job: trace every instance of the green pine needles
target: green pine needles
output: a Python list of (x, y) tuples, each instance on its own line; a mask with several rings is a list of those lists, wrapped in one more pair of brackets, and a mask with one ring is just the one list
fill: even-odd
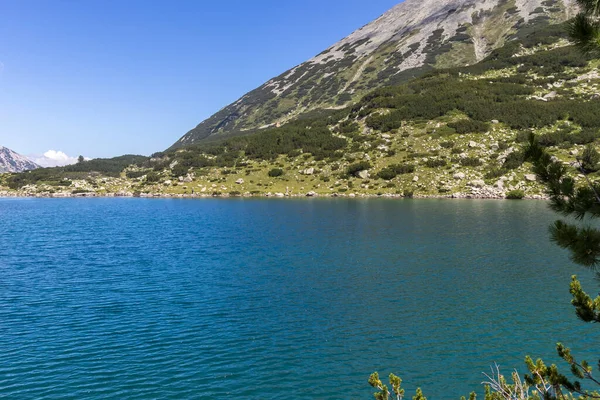
[(597, 53), (600, 48), (600, 0), (575, 0), (581, 11), (569, 24), (569, 34), (572, 41), (586, 53)]

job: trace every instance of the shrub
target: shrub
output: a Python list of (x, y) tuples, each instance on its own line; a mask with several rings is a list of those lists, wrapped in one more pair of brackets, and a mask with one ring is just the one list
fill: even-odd
[(397, 173), (393, 168), (387, 167), (386, 167), (378, 173), (378, 177), (385, 180), (391, 180), (395, 178), (398, 174)]
[(520, 200), (524, 198), (525, 196), (525, 194), (523, 190), (513, 190), (509, 192), (508, 192), (506, 196), (506, 199), (516, 200)]
[(524, 162), (524, 154), (521, 152), (513, 152), (507, 156), (502, 168), (506, 170), (510, 170), (519, 168)]
[(494, 167), (485, 174), (484, 177), (486, 179), (493, 179), (498, 178), (502, 176), (506, 173), (506, 170), (502, 168), (500, 168)]
[(426, 163), (425, 163), (427, 167), (432, 168), (436, 168), (443, 167), (447, 165), (447, 163), (445, 160), (437, 159), (428, 159)]
[(189, 167), (185, 166), (181, 164), (176, 164), (172, 169), (172, 175), (175, 177), (183, 176), (187, 174), (189, 171)]
[(551, 146), (560, 146), (564, 148), (569, 148), (575, 144), (579, 144), (579, 145), (592, 143), (600, 136), (598, 130), (599, 129), (585, 128), (579, 133), (571, 133), (571, 128), (568, 126), (561, 126), (556, 131), (539, 136), (538, 139), (539, 144), (546, 147)]
[(351, 120), (348, 120), (341, 123), (340, 123), (338, 131), (343, 134), (347, 134), (351, 133), (358, 132), (360, 127), (357, 123)]
[(126, 173), (126, 177), (130, 179), (134, 179), (139, 178), (145, 175), (146, 175), (147, 172), (142, 170), (143, 171), (127, 171)]
[(580, 133), (572, 135), (570, 141), (574, 144), (587, 144), (592, 143), (600, 136), (598, 129), (584, 128)]
[(146, 175), (146, 182), (149, 183), (155, 183), (159, 181), (160, 179), (160, 175), (157, 173), (153, 171), (154, 172), (151, 172)]
[(435, 135), (439, 136), (437, 137), (449, 136), (454, 134), (457, 133), (456, 130), (449, 126), (443, 126), (441, 127), (436, 129), (435, 131)]
[(515, 141), (518, 143), (527, 143), (531, 134), (531, 132), (524, 130), (523, 131), (519, 131), (516, 136)]
[(481, 160), (479, 158), (475, 157), (467, 157), (460, 160), (460, 164), (467, 167), (474, 167), (481, 166), (482, 164)]
[(581, 168), (587, 173), (597, 172), (600, 168), (600, 155), (592, 145), (587, 145), (582, 155), (581, 160)]
[(284, 173), (283, 169), (279, 168), (273, 168), (268, 172), (268, 176), (271, 177), (279, 177), (283, 175)]
[(153, 170), (157, 172), (162, 171), (168, 168), (169, 162), (167, 161), (163, 161), (155, 164), (154, 163)]
[(349, 165), (346, 171), (348, 175), (353, 176), (357, 176), (357, 174), (361, 171), (370, 169), (373, 166), (367, 161), (363, 161)]
[(485, 122), (466, 119), (464, 119), (448, 124), (448, 127), (453, 128), (458, 134), (479, 133), (484, 133), (488, 131), (490, 127), (490, 124)]
[(387, 167), (383, 169), (377, 174), (379, 178), (386, 180), (390, 180), (394, 179), (398, 175), (412, 173), (415, 171), (415, 166), (408, 164), (395, 164)]

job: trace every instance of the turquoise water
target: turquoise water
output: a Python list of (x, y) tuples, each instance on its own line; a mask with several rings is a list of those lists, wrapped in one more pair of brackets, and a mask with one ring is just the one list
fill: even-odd
[(590, 290), (598, 290), (588, 273), (570, 265), (567, 255), (549, 243), (546, 228), (555, 216), (540, 202), (494, 201), (278, 200), (4, 199), (0, 203), (0, 397), (15, 399), (204, 399), (227, 398), (260, 399), (372, 399), (367, 379), (372, 371), (401, 374), (409, 394), (421, 385), (429, 399), (454, 399), (473, 390), (481, 391), (482, 373), (497, 361), (508, 374), (514, 367), (522, 371), (525, 354), (556, 360), (554, 345), (559, 340), (573, 345), (574, 351), (595, 360), (599, 329), (578, 322), (569, 304), (568, 284), (571, 273), (579, 273)]

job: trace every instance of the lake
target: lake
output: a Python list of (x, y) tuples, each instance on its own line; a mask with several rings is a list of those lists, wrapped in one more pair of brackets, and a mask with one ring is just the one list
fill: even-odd
[(483, 375), (496, 361), (507, 375), (515, 368), (524, 373), (524, 355), (556, 361), (555, 342), (571, 345), (576, 355), (597, 359), (598, 328), (578, 321), (570, 304), (568, 289), (571, 274), (579, 274), (589, 292), (599, 290), (590, 273), (568, 261), (568, 254), (548, 242), (547, 226), (556, 218), (541, 201), (366, 200), (324, 199), (307, 200), (39, 199), (0, 199), (0, 397), (15, 399), (207, 399), (224, 398), (265, 399), (371, 399), (373, 391), (366, 381), (374, 370), (386, 377), (391, 371), (401, 376), (410, 399), (419, 385), (429, 399), (456, 399), (474, 390), (483, 393)]

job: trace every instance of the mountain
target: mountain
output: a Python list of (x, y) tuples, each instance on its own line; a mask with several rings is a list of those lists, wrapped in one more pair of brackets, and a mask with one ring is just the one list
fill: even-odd
[(587, 184), (574, 162), (579, 155), (588, 164), (592, 183), (600, 178), (600, 156), (596, 152), (600, 142), (600, 73), (597, 59), (580, 51), (567, 40), (566, 23), (521, 31), (479, 63), (467, 66), (433, 70), (399, 85), (375, 89), (350, 107), (311, 114), (259, 132), (157, 153), (150, 157), (127, 157), (109, 160), (93, 160), (62, 168), (44, 168), (21, 174), (0, 174), (0, 195), (41, 196), (203, 196), (327, 196), (342, 197), (376, 196), (404, 197), (541, 198), (545, 196), (543, 185), (537, 180), (524, 148), (532, 133), (553, 158), (562, 161), (577, 184)]
[[(561, 161), (577, 184), (587, 184), (573, 162), (579, 157), (588, 160), (591, 181), (600, 179), (600, 155), (596, 150), (600, 142), (600, 74), (598, 62), (592, 55), (583, 53), (568, 40), (567, 23), (553, 24), (567, 16), (570, 5), (546, 0), (541, 10), (533, 9), (530, 20), (522, 22), (481, 61), (455, 67), (425, 65), (411, 71), (421, 76), (394, 85), (375, 88), (343, 108), (331, 109), (324, 107), (285, 122), (279, 126), (256, 130), (253, 134), (235, 135), (235, 131), (222, 131), (197, 142), (194, 146), (176, 147), (147, 157), (87, 161), (70, 167), (41, 169), (21, 174), (0, 174), (0, 195), (45, 196), (239, 196), (344, 196), (515, 198), (544, 198), (544, 187), (537, 179), (525, 149), (532, 133), (553, 158)], [(497, 7), (512, 7), (499, 14), (490, 11), (485, 18), (503, 15), (491, 25), (503, 31), (501, 21), (512, 18), (523, 7), (534, 4), (504, 1)], [(481, 20), (480, 10), (472, 20)], [(451, 54), (447, 50), (435, 59)]]
[(354, 102), (372, 89), (401, 83), (433, 69), (470, 65), (477, 63), (522, 31), (551, 23), (562, 22), (575, 15), (574, 0), (406, 0), (393, 8), (376, 20), (361, 28), (315, 57), (269, 81), (218, 112), (184, 135), (172, 148), (185, 146), (212, 139), (248, 133), (259, 129), (282, 124), (300, 115), (316, 109), (341, 108)]
[(23, 156), (7, 148), (0, 146), (0, 173), (13, 172), (21, 172), (36, 169), (41, 167), (24, 156)]

